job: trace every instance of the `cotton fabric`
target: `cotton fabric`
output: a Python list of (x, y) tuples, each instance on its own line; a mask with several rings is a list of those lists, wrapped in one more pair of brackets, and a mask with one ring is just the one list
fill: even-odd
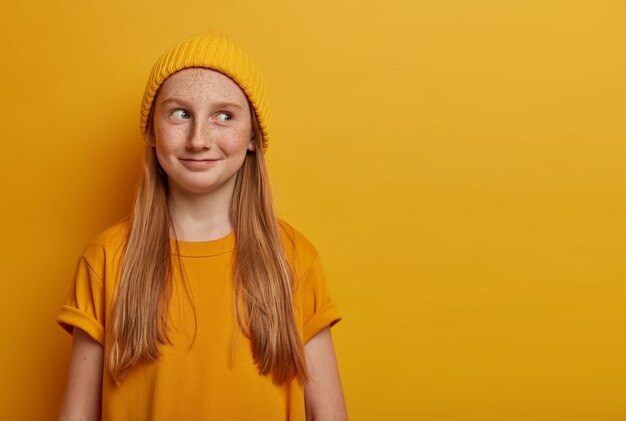
[[(191, 344), (194, 326), (192, 309), (183, 288), (180, 271), (174, 269), (174, 288), (170, 305), (170, 315), (173, 327), (169, 332), (174, 345), (160, 345), (162, 359), (134, 367), (119, 386), (114, 386), (106, 370), (103, 377), (102, 402), (102, 420), (128, 421), (215, 420), (282, 420), (305, 421), (304, 390), (296, 379), (283, 386), (274, 384), (269, 376), (261, 376), (253, 362), (249, 339), (244, 336), (237, 324), (234, 307), (232, 267), (236, 236), (233, 232), (222, 238), (203, 242), (178, 242), (181, 259), (196, 307), (198, 328), (195, 343)], [(127, 222), (122, 222), (104, 231), (89, 244), (79, 258), (66, 302), (57, 318), (57, 323), (71, 333), (74, 327), (82, 329), (101, 345), (105, 346), (106, 324), (111, 308), (112, 296), (123, 243), (128, 229)], [(280, 232), (287, 259), (294, 273), (294, 306), (297, 325), (304, 344), (326, 326), (332, 326), (342, 319), (341, 312), (329, 293), (319, 254), (310, 241), (281, 219)]]

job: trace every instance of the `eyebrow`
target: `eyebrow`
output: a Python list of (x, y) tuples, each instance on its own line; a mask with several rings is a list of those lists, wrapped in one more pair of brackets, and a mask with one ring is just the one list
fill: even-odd
[[(240, 104), (226, 101), (220, 101), (215, 103), (214, 102), (213, 106), (218, 107), (227, 107), (229, 106), (241, 109), (245, 108)], [(188, 102), (182, 99), (174, 97), (170, 97), (160, 103), (165, 104), (171, 102), (172, 102), (185, 106), (189, 106)]]

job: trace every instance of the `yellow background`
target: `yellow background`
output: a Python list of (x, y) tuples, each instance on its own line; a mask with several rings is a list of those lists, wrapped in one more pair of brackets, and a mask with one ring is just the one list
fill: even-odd
[(45, 1), (5, 3), (1, 28), (1, 130), (0, 173), (3, 217), (1, 318), (2, 356), (0, 420), (54, 420), (65, 385), (71, 340), (53, 321), (65, 297), (77, 258), (89, 239), (127, 213), (143, 151), (137, 123), (140, 100), (151, 64), (168, 45), (209, 28), (223, 30), (245, 46), (261, 65), (267, 80), (274, 115), (269, 158), (279, 214), (311, 239), (322, 254), (332, 291), (345, 316), (333, 331), (349, 412), (352, 420), (626, 420), (626, 222), (626, 122), (626, 2), (614, 0), (570, 1), (339, 1)]

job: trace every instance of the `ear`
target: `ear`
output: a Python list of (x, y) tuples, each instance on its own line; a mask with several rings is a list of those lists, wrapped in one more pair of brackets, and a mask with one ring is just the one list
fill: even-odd
[(255, 141), (255, 134), (253, 129), (252, 132), (251, 138), (248, 143), (247, 150), (250, 151), (254, 151), (256, 150)]
[(146, 132), (146, 136), (145, 138), (146, 142), (148, 142), (150, 146), (155, 147), (156, 147), (156, 142), (153, 129), (152, 127), (148, 127)]

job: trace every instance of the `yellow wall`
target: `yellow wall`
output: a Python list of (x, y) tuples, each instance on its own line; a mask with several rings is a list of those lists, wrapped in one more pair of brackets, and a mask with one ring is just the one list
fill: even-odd
[(141, 147), (137, 124), (140, 97), (152, 62), (171, 43), (211, 27), (225, 31), (245, 45), (262, 66), (269, 86), (274, 116), (269, 157), (280, 214), (309, 237), (321, 251), (335, 297), (344, 312), (344, 320), (333, 331), (350, 415), (353, 420), (626, 420), (625, 160), (626, 156), (626, 2), (614, 0), (586, 1), (319, 1), (40, 1), (3, 4), (1, 34), (1, 131), (0, 172), (3, 221), (1, 319), (3, 333), (0, 420), (52, 420), (59, 408), (72, 341), (53, 321), (67, 292), (78, 254), (94, 235), (126, 213), (137, 174)]

